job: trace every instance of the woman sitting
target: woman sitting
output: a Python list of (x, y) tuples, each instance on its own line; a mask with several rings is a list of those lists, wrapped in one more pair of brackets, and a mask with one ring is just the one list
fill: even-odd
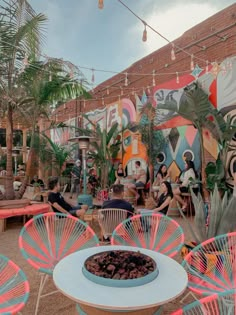
[(160, 184), (164, 181), (165, 181), (169, 180), (170, 176), (170, 174), (168, 170), (167, 171), (167, 166), (164, 164), (162, 164), (159, 168), (159, 169), (156, 175), (155, 181), (154, 181), (152, 186), (152, 190), (154, 193), (154, 198), (157, 199), (158, 197), (158, 193)]
[(156, 175), (156, 179), (159, 183), (159, 185), (162, 181), (166, 181), (169, 180), (170, 176), (170, 174), (168, 170), (167, 171), (167, 166), (164, 164), (162, 164), (159, 168), (159, 169)]
[[(175, 188), (173, 192), (174, 194), (175, 199), (181, 204), (183, 212), (185, 212), (187, 207), (187, 205), (181, 196), (182, 193), (187, 193), (189, 192), (189, 188), (191, 181), (192, 180), (196, 180), (198, 176), (197, 175), (193, 161), (187, 160), (185, 162), (185, 170), (182, 183), (178, 188)], [(193, 188), (196, 189), (197, 189), (197, 185), (194, 185)]]
[(117, 170), (115, 172), (116, 180), (114, 184), (120, 184), (120, 180), (125, 177), (126, 177), (126, 174), (124, 170), (123, 171), (123, 167), (122, 163), (119, 163), (118, 166)]
[(170, 203), (173, 197), (173, 193), (172, 191), (171, 184), (167, 181), (163, 181), (161, 184), (161, 190), (162, 192), (158, 200), (157, 207), (154, 209), (152, 210), (155, 212), (159, 212), (165, 215), (167, 214)]
[(94, 168), (90, 169), (89, 173), (88, 184), (88, 188), (93, 196), (94, 198), (96, 194), (96, 187), (97, 189), (99, 185), (99, 181), (96, 175), (96, 172)]

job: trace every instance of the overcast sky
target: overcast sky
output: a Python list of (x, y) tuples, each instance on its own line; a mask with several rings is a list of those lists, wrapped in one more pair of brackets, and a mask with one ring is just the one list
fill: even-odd
[[(69, 60), (78, 66), (82, 66), (104, 70), (111, 70), (119, 72), (123, 70), (139, 59), (165, 45), (167, 43), (149, 29), (147, 42), (142, 42), (143, 24), (126, 9), (116, 0), (104, 0), (104, 10), (98, 10), (98, 0), (28, 0), (37, 12), (41, 12), (46, 14), (49, 19), (47, 29), (47, 39), (45, 44), (44, 51), (49, 56), (62, 58), (66, 60)], [(127, 5), (138, 15), (160, 33), (172, 41), (182, 35), (185, 31), (235, 2), (232, 0), (168, 0), (122, 0)], [(95, 72), (95, 86), (113, 75), (112, 74), (103, 72)], [(81, 69), (89, 81), (91, 80), (91, 72)]]

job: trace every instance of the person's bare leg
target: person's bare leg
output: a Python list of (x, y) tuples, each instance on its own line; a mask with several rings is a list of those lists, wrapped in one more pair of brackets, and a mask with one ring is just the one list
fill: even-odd
[(184, 200), (181, 196), (181, 190), (180, 192), (179, 188), (177, 188), (173, 190), (174, 198), (180, 203), (182, 207), (186, 208), (187, 205)]
[(133, 193), (134, 196), (135, 194), (136, 200), (141, 196), (137, 193), (136, 186), (134, 185), (130, 186), (128, 186), (128, 190)]
[(76, 211), (76, 216), (81, 219), (85, 218), (84, 217), (84, 215), (86, 211), (88, 208), (88, 206), (87, 205), (83, 205), (80, 207), (82, 208)]

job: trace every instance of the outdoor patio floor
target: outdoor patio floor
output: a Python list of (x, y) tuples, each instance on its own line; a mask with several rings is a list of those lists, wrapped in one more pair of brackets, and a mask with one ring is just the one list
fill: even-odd
[[(28, 264), (21, 254), (18, 245), (18, 239), (19, 233), (22, 225), (19, 221), (19, 223), (8, 223), (6, 232), (0, 233), (0, 253), (7, 256), (19, 265), (26, 274), (30, 284), (30, 296), (26, 306), (23, 310), (23, 315), (33, 315), (34, 311), (40, 278), (39, 273)], [(75, 312), (75, 306), (74, 302), (59, 293), (43, 298), (40, 303), (39, 311), (39, 315), (54, 315), (58, 314), (63, 315), (73, 315)], [(182, 296), (171, 302), (164, 305), (163, 314), (169, 314), (173, 311), (184, 306), (179, 302), (188, 291), (188, 288)], [(177, 217), (173, 217), (176, 221), (180, 223), (183, 228), (185, 233), (185, 237), (186, 241), (190, 241), (191, 237), (189, 233), (187, 225), (182, 218)], [(50, 279), (46, 286), (46, 291), (50, 291), (55, 289), (52, 279)], [(193, 300), (191, 296), (185, 299), (184, 304), (190, 304)], [(177, 255), (175, 259), (180, 262), (182, 260), (180, 255)], [(97, 230), (97, 227), (94, 228)]]

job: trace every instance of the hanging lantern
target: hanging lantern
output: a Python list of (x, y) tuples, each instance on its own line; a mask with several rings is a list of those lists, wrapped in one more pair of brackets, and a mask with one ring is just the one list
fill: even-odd
[(147, 33), (146, 26), (146, 22), (143, 21), (144, 25), (144, 29), (143, 34), (142, 41), (145, 42), (147, 41)]
[(104, 5), (103, 0), (98, 0), (98, 7), (99, 9), (103, 9), (104, 7)]
[(91, 81), (93, 84), (95, 80), (94, 69), (91, 69), (92, 73)]
[(153, 70), (153, 74), (151, 75), (153, 75), (152, 82), (153, 88), (156, 84), (155, 79), (155, 70)]
[(208, 74), (209, 70), (208, 59), (206, 62), (206, 74)]
[(179, 84), (179, 75), (177, 71), (176, 74), (176, 83)]
[(128, 76), (126, 75), (128, 75), (126, 71), (125, 78), (125, 86), (128, 86)]
[(174, 48), (174, 44), (172, 44), (171, 56), (171, 60), (174, 61), (176, 58)]
[(191, 55), (191, 59), (190, 68), (192, 72), (194, 69), (194, 57), (195, 56)]

